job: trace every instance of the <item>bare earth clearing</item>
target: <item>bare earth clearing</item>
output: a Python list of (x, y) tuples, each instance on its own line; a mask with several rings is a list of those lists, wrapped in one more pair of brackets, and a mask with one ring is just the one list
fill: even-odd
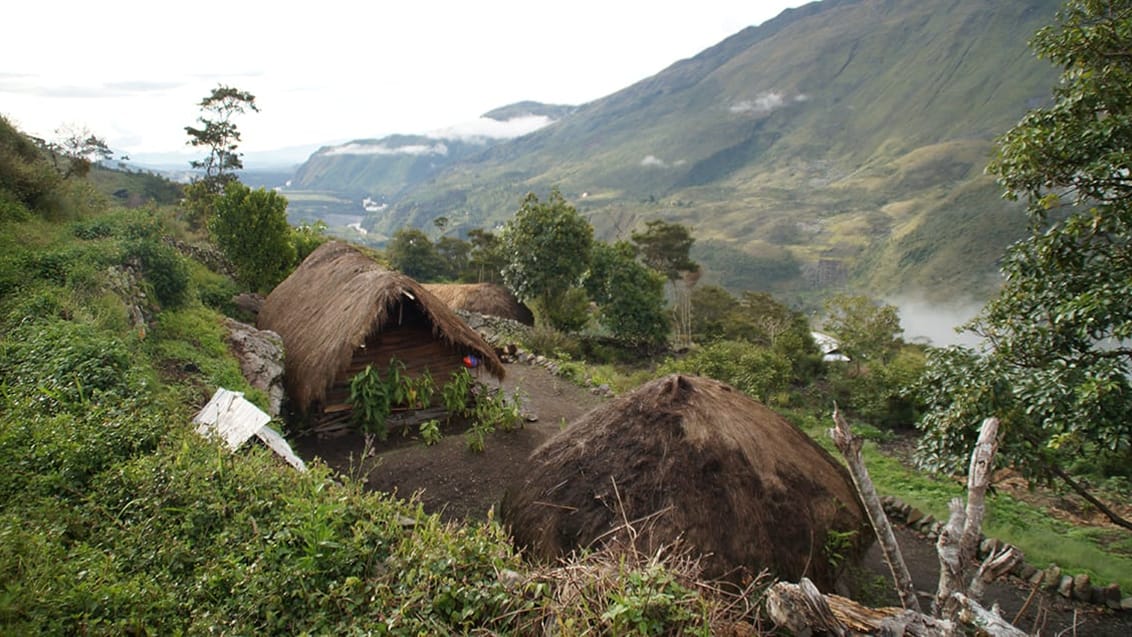
[[(387, 442), (379, 443), (371, 455), (363, 459), (363, 442), (361, 436), (349, 435), (327, 440), (299, 440), (296, 446), (304, 459), (318, 457), (342, 473), (366, 478), (371, 489), (395, 492), (404, 498), (415, 496), (429, 512), (439, 513), (445, 520), (484, 519), (509, 485), (522, 478), (526, 459), (535, 448), (567, 424), (604, 400), (592, 393), (535, 365), (509, 364), (503, 387), (508, 392), (520, 391), (525, 413), (537, 419), (512, 432), (498, 432), (488, 437), (484, 453), (468, 451), (462, 429), (446, 430), (444, 440), (428, 448), (412, 435), (392, 434)], [(1037, 594), (1028, 602), (1031, 592), (1020, 584), (1000, 583), (988, 590), (987, 602), (998, 600), (1007, 619), (1011, 619), (1026, 605), (1025, 613), (1016, 621), (1021, 629), (1040, 635), (1087, 635), (1121, 637), (1132, 634), (1132, 614), (1101, 611), (1094, 606), (1077, 604), (1053, 594)], [(938, 578), (938, 560), (933, 543), (903, 527), (896, 531), (917, 590), (934, 592)], [(866, 581), (870, 603), (897, 604), (895, 592), (881, 593), (881, 582), (892, 582), (875, 545), (866, 558), (862, 579)]]

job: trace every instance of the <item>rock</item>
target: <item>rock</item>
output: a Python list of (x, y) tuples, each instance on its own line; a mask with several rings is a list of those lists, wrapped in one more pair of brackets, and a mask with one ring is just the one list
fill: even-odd
[(1122, 599), (1119, 606), (1121, 610), (1127, 611), (1132, 610), (1132, 596), (1130, 596)]
[(932, 515), (929, 514), (920, 519), (916, 526), (921, 533), (927, 533), (930, 531), (931, 527), (936, 521)]
[(886, 512), (890, 512), (893, 508), (896, 499), (892, 496), (883, 496), (881, 499), (882, 506)]
[(914, 508), (911, 508), (908, 513), (904, 516), (905, 522), (910, 526), (916, 525), (921, 520), (924, 518), (924, 513), (918, 509)]
[(1100, 598), (1097, 604), (1102, 604), (1113, 610), (1119, 610), (1121, 602), (1121, 590), (1119, 584), (1111, 582), (1108, 586), (1096, 589)]
[(1031, 565), (1023, 561), (1020, 560), (1017, 575), (1018, 577), (1032, 584), (1036, 584), (1040, 583), (1040, 576), (1038, 581), (1034, 581), (1035, 575), (1040, 575), (1042, 572)]
[(1032, 586), (1041, 586), (1045, 579), (1045, 572), (1041, 570), (1034, 568), (1034, 572), (1027, 578), (1027, 582)]
[(284, 394), (283, 380), (284, 368), (284, 353), (282, 339), (276, 332), (259, 329), (226, 317), (225, 326), (228, 331), (228, 343), (231, 350), (240, 362), (241, 371), (251, 386), (265, 392), (269, 400), (267, 414), (273, 417), (278, 417)]
[(1058, 584), (1061, 577), (1061, 569), (1056, 564), (1052, 564), (1043, 571), (1042, 587), (1046, 589), (1054, 589)]
[(1073, 591), (1074, 578), (1069, 575), (1062, 575), (1056, 588), (1058, 594), (1065, 598), (1071, 598)]
[(1073, 589), (1072, 593), (1073, 599), (1080, 601), (1090, 601), (1092, 593), (1092, 586), (1090, 578), (1087, 574), (1082, 573), (1073, 577)]
[(265, 300), (262, 295), (255, 293), (248, 293), (244, 292), (236, 295), (232, 297), (232, 301), (236, 308), (252, 316), (257, 316)]
[(906, 503), (902, 503), (899, 510), (900, 514), (900, 519), (904, 520), (906, 524), (911, 513), (915, 509)]

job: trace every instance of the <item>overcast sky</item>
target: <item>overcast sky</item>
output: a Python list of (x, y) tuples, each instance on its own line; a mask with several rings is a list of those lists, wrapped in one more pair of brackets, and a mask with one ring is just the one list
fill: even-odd
[(701, 0), (675, 3), (631, 0), (516, 1), (340, 0), (253, 2), (243, 0), (178, 2), (117, 0), (31, 0), (8, 3), (4, 10), (5, 37), (0, 40), (0, 112), (27, 133), (50, 139), (61, 125), (87, 127), (117, 150), (131, 153), (197, 152), (185, 146), (184, 128), (200, 115), (196, 104), (220, 83), (252, 92), (262, 112), (237, 119), (244, 151), (252, 152), (401, 133), (422, 133), (471, 121), (491, 109), (522, 100), (577, 105), (608, 95), (697, 53), (748, 26), (759, 24), (806, 0)]

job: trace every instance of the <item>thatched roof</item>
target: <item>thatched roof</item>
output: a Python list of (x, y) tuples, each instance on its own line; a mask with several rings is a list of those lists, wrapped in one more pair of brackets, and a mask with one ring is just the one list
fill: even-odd
[(425, 288), (432, 292), (451, 308), (471, 312), (510, 319), (532, 327), (535, 319), (530, 309), (519, 301), (511, 292), (501, 285), (490, 283), (476, 283), (474, 284), (425, 284)]
[(629, 540), (626, 533), (615, 531), (626, 520), (638, 520), (638, 548), (650, 553), (679, 539), (705, 554), (705, 576), (740, 580), (766, 567), (778, 576), (795, 580), (804, 574), (827, 589), (834, 583), (836, 569), (827, 558), (827, 548), (843, 532), (850, 532), (849, 547), (838, 547), (851, 560), (870, 544), (873, 537), (847, 471), (805, 434), (776, 413), (726, 385), (710, 379), (673, 375), (651, 382), (588, 413), (532, 452), (528, 476), (505, 494), (500, 513), (516, 541), (533, 556), (549, 561), (590, 544)]
[(319, 247), (285, 280), (274, 289), (265, 301), (258, 317), (258, 327), (278, 332), (284, 341), (286, 374), (289, 395), (300, 411), (306, 411), (312, 402), (322, 400), (338, 374), (350, 364), (354, 350), (364, 344), (367, 336), (380, 331), (398, 317), (398, 309), (404, 304), (414, 304), (431, 323), (435, 337), (453, 348), (478, 355), (489, 372), (501, 379), (504, 375), (503, 366), (491, 347), (442, 302), (412, 279), (400, 273), (388, 270), (349, 244), (333, 240)]

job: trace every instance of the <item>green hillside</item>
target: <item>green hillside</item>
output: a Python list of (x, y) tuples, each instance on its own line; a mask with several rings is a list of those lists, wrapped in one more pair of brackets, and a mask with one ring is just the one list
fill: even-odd
[[(996, 135), (1008, 129), (1027, 109), (1044, 101), (1056, 79), (1053, 69), (1034, 59), (1026, 43), (1036, 29), (1050, 21), (1059, 3), (1053, 0), (827, 0), (788, 11), (761, 26), (747, 29), (624, 90), (582, 106), (552, 126), (453, 163), (392, 199), (390, 209), (372, 215), (366, 224), (386, 235), (405, 225), (425, 227), (437, 216), (446, 215), (466, 229), (492, 225), (511, 216), (522, 193), (557, 187), (587, 215), (603, 239), (624, 235), (648, 219), (663, 218), (693, 225), (698, 239), (737, 253), (722, 261), (742, 265), (744, 254), (762, 261), (770, 251), (797, 262), (796, 276), (759, 278), (760, 267), (708, 273), (736, 289), (769, 289), (813, 296), (848, 284), (878, 295), (910, 291), (935, 299), (985, 295), (996, 285), (994, 264), (1005, 245), (1023, 231), (1023, 219), (1001, 203), (997, 188), (982, 174)], [(336, 179), (385, 184), (385, 173), (344, 166)]]

